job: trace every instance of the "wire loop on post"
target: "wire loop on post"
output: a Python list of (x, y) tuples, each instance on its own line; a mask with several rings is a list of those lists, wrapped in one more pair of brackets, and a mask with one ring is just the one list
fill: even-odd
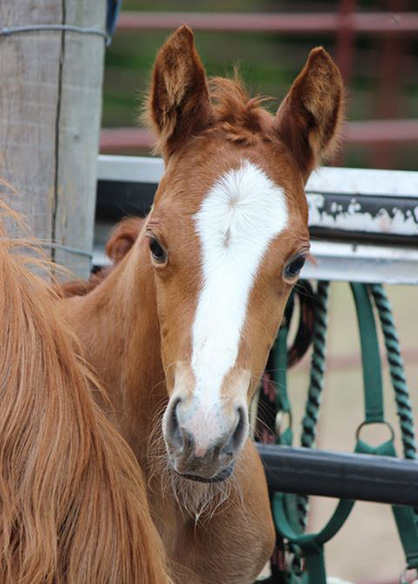
[(86, 257), (91, 260), (93, 257), (92, 253), (78, 249), (73, 247), (55, 243), (49, 242), (42, 242), (42, 241), (38, 243), (42, 247), (55, 249), (66, 252), (73, 255), (77, 255), (81, 256)]
[[(75, 255), (86, 257), (91, 260), (93, 257), (92, 253), (69, 246), (64, 245), (52, 242), (42, 241), (37, 240), (35, 244), (39, 247), (47, 248), (56, 249)], [(18, 241), (18, 246), (24, 246), (27, 240)], [(8, 242), (13, 240), (8, 238), (0, 237), (0, 241), (6, 241)]]
[(74, 25), (60, 24), (46, 24), (34, 25), (24, 25), (0, 28), (0, 36), (11, 36), (14, 34), (20, 34), (24, 33), (45, 31), (50, 32), (62, 31), (80, 34), (101, 36), (105, 39), (106, 45), (110, 45), (110, 36), (106, 31), (92, 27), (82, 27)]

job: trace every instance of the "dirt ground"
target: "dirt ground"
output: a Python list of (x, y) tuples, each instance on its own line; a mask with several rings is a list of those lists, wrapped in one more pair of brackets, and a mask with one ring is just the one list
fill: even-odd
[[(318, 440), (318, 448), (350, 452), (354, 447), (356, 429), (363, 418), (363, 399), (358, 332), (351, 294), (347, 285), (339, 283), (332, 285), (330, 299), (330, 319), (328, 343), (328, 364)], [(387, 505), (358, 502), (350, 518), (342, 530), (327, 546), (327, 574), (358, 584), (387, 584), (399, 581), (399, 576), (404, 567), (404, 559), (391, 510)], [(416, 415), (418, 418), (418, 390), (417, 386), (418, 360), (417, 328), (418, 322), (416, 311), (418, 292), (414, 287), (391, 286), (387, 288), (392, 303), (406, 365), (407, 377)], [(306, 395), (309, 359), (305, 359), (303, 363), (289, 373), (290, 394), (295, 412), (295, 427), (299, 424)], [(318, 530), (326, 521), (335, 506), (335, 500), (314, 498), (311, 504), (309, 530)], [(387, 367), (385, 362), (385, 406), (388, 420), (398, 429), (392, 389), (389, 380)], [(376, 444), (387, 436), (387, 432), (375, 430), (374, 434), (369, 434), (366, 438)], [(398, 440), (398, 452), (402, 451)]]

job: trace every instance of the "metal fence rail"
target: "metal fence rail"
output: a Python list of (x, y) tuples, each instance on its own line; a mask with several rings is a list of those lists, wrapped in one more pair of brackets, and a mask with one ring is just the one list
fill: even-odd
[[(310, 177), (306, 187), (310, 212), (310, 227), (312, 238), (312, 254), (318, 263), (305, 265), (302, 278), (314, 279), (418, 284), (418, 172), (371, 170), (335, 168), (321, 168)], [(163, 161), (157, 158), (112, 156), (100, 155), (98, 162), (97, 222), (115, 222), (125, 215), (147, 213), (151, 205), (156, 188), (163, 173)], [(100, 264), (105, 260), (96, 245), (94, 262)]]
[(390, 504), (418, 506), (418, 462), (385, 457), (360, 454), (350, 454), (304, 448), (258, 444), (256, 445), (263, 461), (269, 487), (272, 491), (369, 501)]
[[(418, 140), (418, 120), (398, 120), (379, 120), (355, 122), (347, 122), (344, 138), (345, 142), (352, 144), (397, 143), (397, 142), (408, 143), (416, 143)], [(120, 150), (139, 149), (151, 149), (155, 142), (155, 138), (151, 132), (143, 128), (105, 128), (101, 130), (100, 141), (100, 148), (103, 153)]]
[[(331, 34), (337, 38), (336, 57), (346, 84), (350, 86), (350, 78), (353, 72), (354, 40), (357, 35), (368, 35), (383, 40), (382, 50), (385, 67), (380, 70), (380, 95), (377, 106), (377, 120), (349, 122), (344, 140), (351, 144), (369, 144), (378, 149), (375, 159), (375, 165), (390, 167), (393, 153), (392, 146), (401, 143), (418, 143), (418, 119), (390, 119), (396, 117), (397, 87), (400, 82), (399, 71), (403, 70), (401, 44), (418, 33), (418, 12), (402, 12), (402, 3), (398, 0), (391, 0), (388, 12), (356, 12), (354, 0), (340, 0), (334, 13), (266, 13), (132, 12), (121, 12), (118, 23), (118, 31), (127, 33), (160, 30), (171, 31), (184, 23), (196, 30), (228, 33), (255, 32), (294, 35), (316, 35)], [(104, 128), (101, 133), (100, 146), (102, 152), (116, 152), (151, 148), (153, 144), (152, 134), (143, 128)]]
[(342, 14), (338, 13), (301, 13), (297, 14), (281, 13), (195, 13), (177, 12), (173, 13), (163, 12), (126, 12), (121, 13), (118, 23), (118, 31), (170, 30), (186, 24), (197, 30), (231, 32), (277, 32), (293, 34), (320, 33), (335, 33), (341, 28), (348, 29), (360, 34), (377, 34), (400, 33), (412, 35), (418, 33), (418, 15), (415, 11), (410, 13), (372, 12)]

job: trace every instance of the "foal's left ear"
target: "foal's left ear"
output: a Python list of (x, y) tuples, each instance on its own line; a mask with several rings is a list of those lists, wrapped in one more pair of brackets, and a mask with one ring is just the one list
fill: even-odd
[(159, 138), (159, 148), (166, 159), (193, 135), (197, 135), (211, 124), (212, 117), (212, 108), (210, 103), (208, 86), (204, 69), (194, 45), (194, 34), (187, 26), (183, 25), (173, 33), (163, 46), (159, 52), (154, 66), (151, 89), (149, 97), (147, 115)]
[(342, 80), (339, 70), (328, 53), (321, 46), (311, 51), (305, 66), (295, 81), (280, 107), (276, 116), (275, 125), (281, 140), (287, 145), (299, 166), (306, 181), (310, 173), (319, 163), (333, 154), (337, 148), (341, 133), (342, 122), (344, 117), (344, 89)]

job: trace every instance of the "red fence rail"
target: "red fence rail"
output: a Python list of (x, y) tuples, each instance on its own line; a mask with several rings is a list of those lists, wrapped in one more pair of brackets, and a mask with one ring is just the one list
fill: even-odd
[[(284, 13), (207, 13), (125, 12), (120, 15), (118, 23), (118, 31), (172, 30), (184, 23), (196, 30), (227, 32), (264, 32), (293, 34), (336, 34), (338, 42), (337, 48), (338, 60), (348, 86), (353, 56), (353, 37), (358, 34), (377, 35), (395, 39), (410, 37), (418, 34), (418, 12), (375, 12), (355, 13), (355, 0), (340, 0), (339, 11), (332, 13), (302, 13), (298, 14)], [(390, 146), (399, 143), (418, 143), (418, 120), (392, 119), (350, 122), (347, 126), (345, 140), (351, 144), (374, 144), (377, 153), (383, 153), (382, 148), (387, 148), (383, 166), (390, 167), (393, 150)], [(107, 128), (102, 130), (100, 144), (101, 152), (116, 152), (149, 149), (153, 143), (152, 135), (146, 130), (139, 128)], [(388, 0), (388, 7), (397, 9), (402, 7), (402, 0)], [(399, 41), (393, 46), (400, 52)], [(391, 88), (393, 100), (397, 89)], [(383, 94), (380, 103), (384, 103), (386, 98)]]
[(132, 12), (124, 12), (119, 16), (118, 31), (172, 30), (183, 24), (187, 24), (196, 30), (232, 32), (279, 32), (293, 34), (318, 33), (329, 33), (336, 32), (341, 28), (348, 28), (357, 33), (380, 34), (397, 33), (412, 34), (418, 32), (418, 13), (353, 13), (349, 14), (327, 13), (276, 14), (272, 13), (198, 13)]
[[(378, 120), (374, 121), (354, 122), (346, 124), (345, 142), (350, 144), (403, 143), (413, 143), (418, 141), (418, 120)], [(152, 133), (145, 129), (141, 128), (125, 128), (106, 128), (101, 130), (100, 143), (101, 152), (106, 153), (120, 151), (142, 149), (148, 149), (153, 146), (154, 140)]]

